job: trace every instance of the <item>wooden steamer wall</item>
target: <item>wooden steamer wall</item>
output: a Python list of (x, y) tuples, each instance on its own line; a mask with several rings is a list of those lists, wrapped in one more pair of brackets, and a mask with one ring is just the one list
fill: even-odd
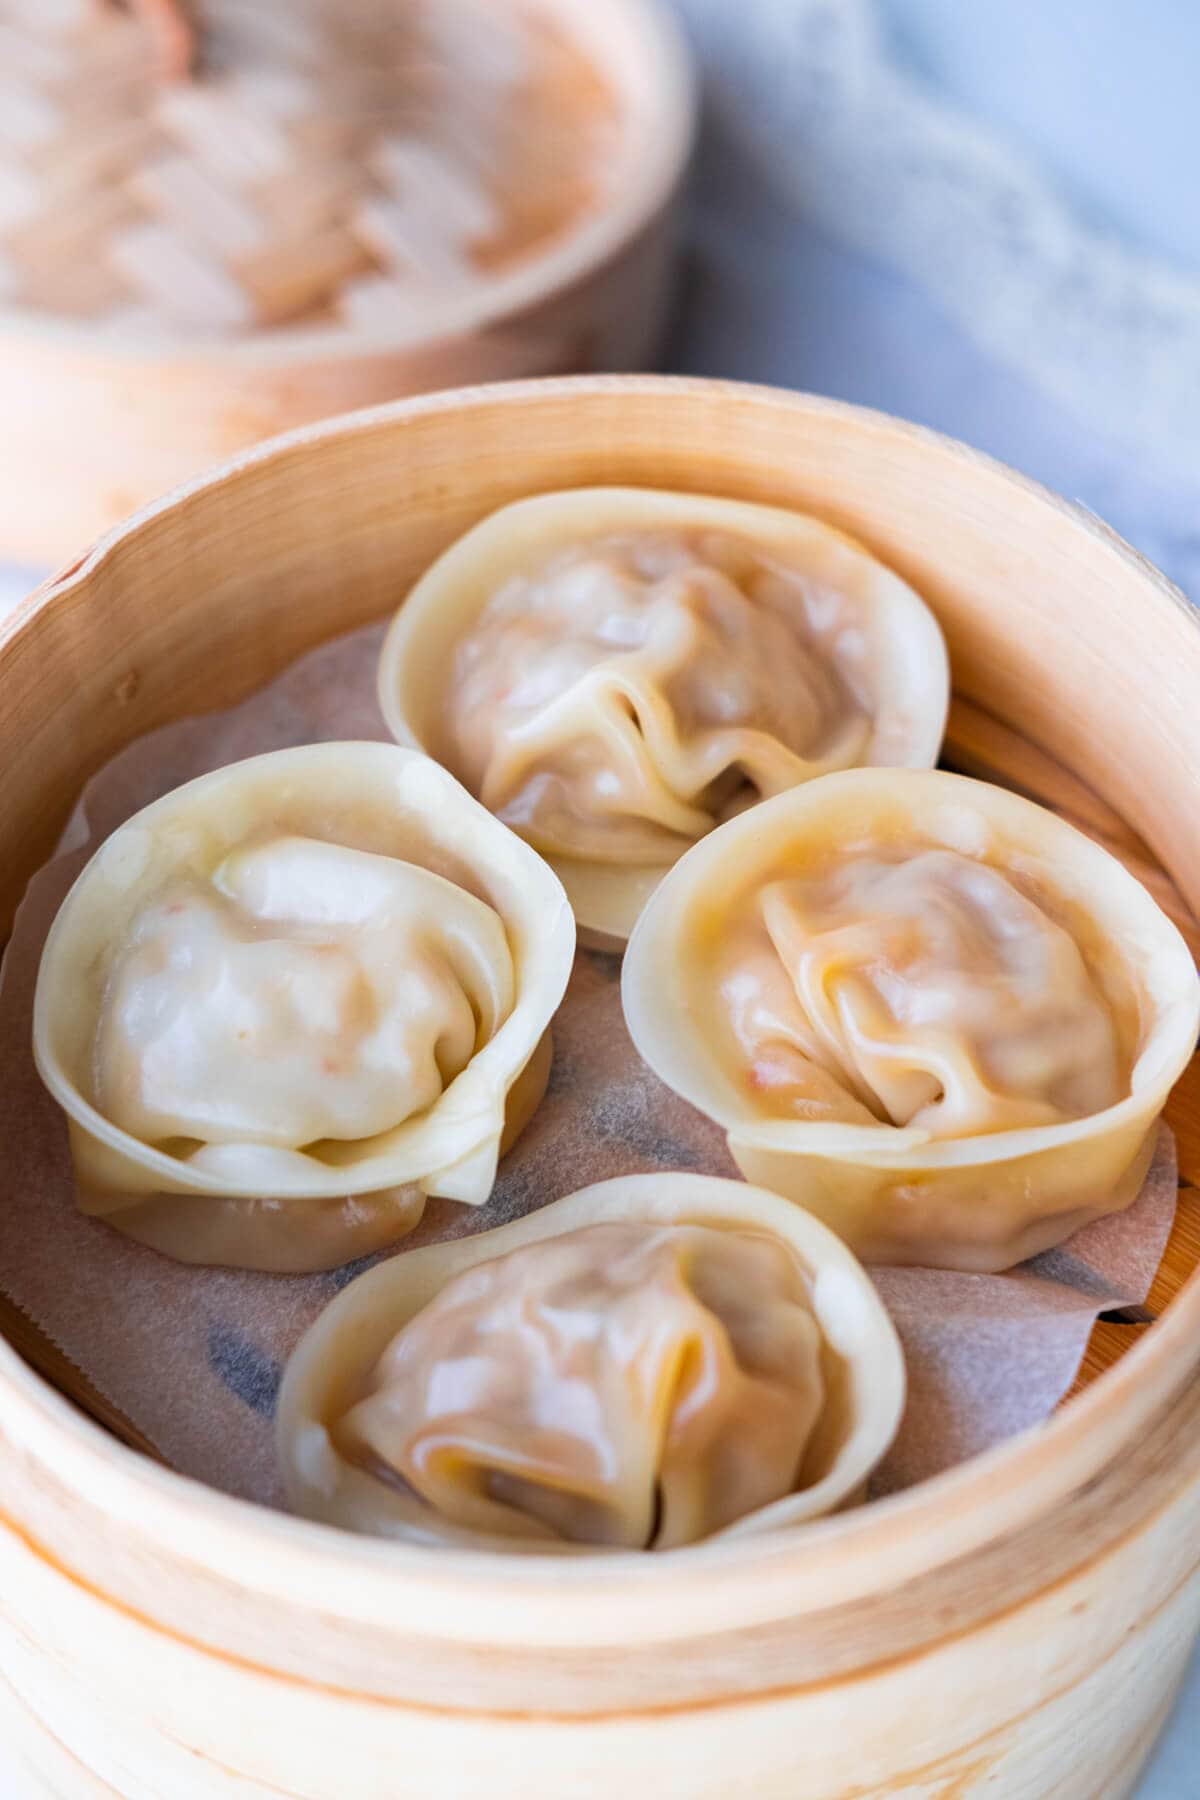
[[(0, 1713), (33, 1795), (189, 1800), (517, 1794), (537, 1800), (628, 1794), (767, 1800), (1118, 1800), (1131, 1791), (1200, 1626), (1200, 1233), (1200, 1092), (1193, 1072), (1172, 1104), (1185, 1181), (1178, 1225), (1145, 1316), (1098, 1326), (1079, 1390), (1046, 1426), (919, 1488), (772, 1543), (743, 1539), (654, 1558), (556, 1564), (423, 1551), (353, 1538), (251, 1507), (172, 1476), (84, 1417), (5, 1346), (0, 1363)], [(1200, 626), (1177, 593), (1101, 525), (987, 460), (914, 427), (829, 402), (709, 383), (602, 377), (442, 395), (311, 429), (242, 459), (139, 517), (0, 627), (0, 906), (6, 923), (89, 774), (134, 736), (182, 712), (231, 704), (320, 640), (382, 613), (447, 542), (488, 510), (528, 492), (582, 482), (670, 485), (811, 509), (858, 534), (932, 601), (948, 634), (958, 685), (948, 760), (1039, 796), (1100, 836), (1147, 879), (1189, 931), (1200, 902)]]

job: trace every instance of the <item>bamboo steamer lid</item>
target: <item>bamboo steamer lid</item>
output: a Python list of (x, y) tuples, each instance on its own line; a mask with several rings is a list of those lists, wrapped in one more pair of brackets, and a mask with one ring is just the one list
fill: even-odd
[(0, 0), (0, 469), (0, 559), (37, 566), (65, 560), (141, 505), (263, 438), (337, 413), (432, 389), (534, 375), (645, 368), (657, 355), (671, 290), (677, 203), (694, 133), (696, 90), (682, 35), (664, 0)]
[(557, 237), (602, 201), (619, 131), (618, 98), (601, 71), (546, 11), (487, 0), (293, 0), (287, 5), (208, 0), (8, 0), (0, 39), (0, 291), (9, 304), (114, 327), (228, 334), (319, 319), (366, 325), (430, 308), (448, 293), (481, 282)]

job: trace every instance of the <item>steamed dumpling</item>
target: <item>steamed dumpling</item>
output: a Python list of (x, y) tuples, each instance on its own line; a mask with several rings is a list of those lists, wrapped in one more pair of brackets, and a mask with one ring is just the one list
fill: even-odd
[(252, 759), (191, 783), (127, 822), (101, 848), (66, 900), (43, 953), (34, 1040), (42, 1076), (68, 1112), (82, 1206), (180, 1259), (283, 1270), (331, 1267), (391, 1242), (415, 1226), (428, 1193), (480, 1204), (490, 1191), (499, 1152), (537, 1105), (548, 1073), (547, 1025), (568, 977), (574, 932), (556, 878), (428, 760), (386, 745), (324, 745)]
[(521, 1249), (462, 1273), (399, 1332), (367, 1377), (365, 1394), (340, 1423), (336, 1437), (344, 1452), (395, 1475), (440, 1516), (465, 1529), (509, 1535), (543, 1535), (626, 1548), (664, 1548), (693, 1541), (790, 1492), (823, 1401), (819, 1336), (794, 1259), (778, 1244), (708, 1227), (606, 1224)]
[(690, 845), (745, 807), (829, 771), (866, 763), (927, 765), (936, 759), (944, 727), (948, 685), (945, 653), (936, 624), (917, 596), (859, 546), (815, 520), (770, 508), (648, 491), (594, 490), (547, 495), (506, 509), (476, 528), (437, 563), (404, 603), (385, 648), (380, 679), (381, 704), (395, 735), (434, 752), (490, 809), (555, 862), (583, 926), (621, 940), (657, 879)]
[(308, 1334), (288, 1369), (280, 1405), (280, 1448), (290, 1496), (300, 1509), (347, 1524), (430, 1542), (544, 1549), (670, 1549), (734, 1528), (816, 1515), (845, 1499), (882, 1453), (898, 1421), (904, 1377), (892, 1328), (862, 1272), (821, 1226), (772, 1197), (735, 1183), (676, 1175), (626, 1178), (583, 1191), (512, 1227), (394, 1260), (351, 1285)]
[(1135, 1198), (1149, 1162), (1158, 1114), (1195, 1045), (1200, 989), (1186, 946), (1149, 896), (1110, 854), (1040, 807), (998, 788), (937, 772), (851, 771), (791, 793), (724, 827), (679, 864), (646, 911), (626, 955), (623, 998), (634, 1043), (662, 1079), (727, 1128), (731, 1153), (747, 1177), (803, 1200), (869, 1262), (922, 1263), (979, 1271), (1006, 1268)]

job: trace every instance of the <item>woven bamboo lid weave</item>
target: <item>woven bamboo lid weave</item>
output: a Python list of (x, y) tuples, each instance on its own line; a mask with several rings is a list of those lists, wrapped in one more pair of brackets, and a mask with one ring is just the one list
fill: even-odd
[(228, 334), (292, 323), (391, 326), (471, 284), (484, 284), (565, 233), (605, 196), (619, 124), (617, 101), (603, 74), (535, 0), (119, 0), (0, 0), (0, 302), (92, 324)]

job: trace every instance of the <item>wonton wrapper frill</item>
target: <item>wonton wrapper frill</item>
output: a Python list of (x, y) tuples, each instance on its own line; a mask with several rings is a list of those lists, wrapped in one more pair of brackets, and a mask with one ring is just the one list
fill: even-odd
[(331, 1268), (386, 1246), (415, 1228), (429, 1194), (481, 1205), (492, 1188), (498, 1158), (535, 1111), (550, 1072), (549, 1022), (564, 992), (574, 952), (574, 921), (553, 872), (430, 759), (385, 743), (329, 743), (265, 754), (197, 778), (127, 820), (94, 854), (63, 903), (43, 951), (35, 1004), (34, 1052), (41, 1077), (66, 1114), (81, 1208), (182, 1261), (296, 1273)]
[[(834, 775), (773, 799), (720, 829), (682, 858), (644, 912), (625, 955), (622, 992), (627, 1025), (640, 1054), (667, 1085), (727, 1130), (730, 1153), (745, 1176), (815, 1211), (867, 1264), (927, 1264), (976, 1272), (997, 1272), (1062, 1241), (1089, 1221), (1126, 1208), (1141, 1190), (1166, 1096), (1194, 1052), (1200, 1015), (1200, 985), (1187, 946), (1148, 893), (1108, 852), (1045, 809), (1000, 788), (944, 772), (858, 770)], [(1046, 938), (1024, 961), (1025, 1000), (1036, 1009), (1041, 969), (1069, 970), (1074, 985), (1067, 997), (1049, 995), (1046, 1034), (1025, 1067), (1068, 1063), (1077, 1040), (1081, 1067), (1034, 1101), (1006, 1094), (978, 1043), (955, 1039), (927, 986), (917, 985), (915, 1004), (929, 1027), (922, 1043), (887, 1013), (889, 971), (879, 927), (859, 912), (821, 942), (828, 921), (780, 911), (779, 896), (821, 894), (820, 883), (865, 857), (887, 866), (922, 856), (975, 868), (980, 887), (1002, 878), (1009, 894), (995, 923), (999, 942), (1030, 917)], [(771, 990), (777, 1005), (762, 1009), (786, 1069), (798, 1067), (796, 1021), (818, 1044), (807, 1101), (772, 1101), (770, 1060), (753, 1070), (729, 1009), (772, 957), (792, 988)], [(748, 920), (769, 918), (792, 966), (762, 939), (762, 957), (733, 968)], [(1076, 1094), (1111, 1089), (1096, 1110), (1069, 1116), (1049, 1103), (1073, 1081)], [(940, 998), (987, 1011), (991, 989), (949, 983)], [(912, 904), (888, 923), (910, 947), (927, 927)], [(903, 1116), (923, 1121), (899, 1125), (877, 1102), (880, 1092), (916, 1096)], [(1001, 1017), (994, 1048), (1012, 1064), (1011, 1024), (1019, 1005)], [(969, 912), (953, 894), (945, 916), (972, 941)], [(1095, 1050), (1107, 1030), (1112, 1051)]]
[[(550, 1529), (511, 1535), (454, 1525), (405, 1485), (380, 1476), (347, 1453), (344, 1422), (362, 1399), (370, 1376), (400, 1333), (457, 1278), (525, 1248), (586, 1239), (588, 1229), (603, 1225), (704, 1226), (783, 1249), (794, 1260), (809, 1319), (815, 1324), (821, 1403), (807, 1436), (794, 1490), (709, 1534), (714, 1537), (787, 1528), (856, 1502), (899, 1427), (905, 1392), (904, 1360), (893, 1326), (871, 1281), (843, 1245), (815, 1219), (776, 1196), (738, 1182), (681, 1173), (621, 1177), (583, 1189), (503, 1228), (396, 1256), (352, 1282), (311, 1325), (287, 1365), (277, 1413), (277, 1441), (288, 1504), (303, 1516), (362, 1532), (436, 1546), (528, 1554), (612, 1554), (611, 1546), (565, 1540)], [(540, 1350), (551, 1340), (579, 1352), (578, 1339), (562, 1323), (533, 1347), (534, 1364), (541, 1370)], [(476, 1368), (459, 1360), (453, 1370), (456, 1388)], [(495, 1362), (502, 1374), (521, 1363), (502, 1355)], [(573, 1424), (581, 1416), (577, 1392), (567, 1414)], [(799, 1336), (799, 1348), (811, 1354), (812, 1339)], [(478, 1432), (486, 1438), (489, 1417), (484, 1410)], [(580, 1364), (573, 1359), (568, 1375), (578, 1380)], [(611, 1397), (611, 1379), (596, 1390)]]
[[(548, 859), (564, 883), (586, 943), (609, 950), (622, 946), (649, 894), (689, 845), (753, 801), (836, 769), (863, 764), (925, 768), (936, 762), (945, 729), (950, 680), (944, 641), (934, 616), (915, 592), (853, 539), (805, 514), (726, 499), (641, 489), (597, 488), (554, 492), (511, 504), (483, 521), (445, 551), (410, 592), (388, 633), (379, 670), (380, 707), (396, 740), (430, 752)], [(665, 545), (662, 576), (623, 563), (615, 545)], [(681, 543), (691, 593), (669, 561)], [(610, 582), (589, 578), (608, 555)]]

